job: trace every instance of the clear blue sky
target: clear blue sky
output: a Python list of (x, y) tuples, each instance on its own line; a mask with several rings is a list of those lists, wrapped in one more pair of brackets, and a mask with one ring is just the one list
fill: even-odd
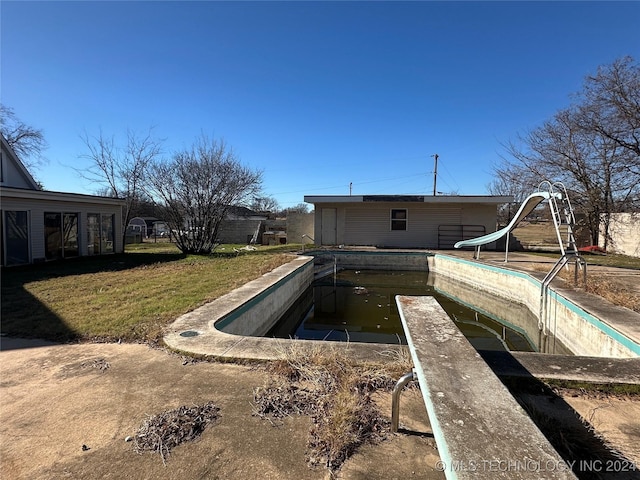
[(484, 195), (491, 178), (491, 167), (503, 152), (502, 143), (536, 126), (570, 103), (570, 95), (580, 89), (585, 76), (627, 54), (640, 59), (640, 2), (185, 2), (19, 2), (1, 1), (1, 101), (26, 123), (43, 130), (48, 143), (47, 164), (34, 173), (48, 190), (94, 194), (97, 188), (78, 177), (72, 168), (87, 166), (80, 157), (87, 150), (79, 136), (102, 133), (123, 139), (127, 128), (144, 134), (153, 125), (156, 136), (164, 138), (167, 153), (189, 146), (201, 132), (224, 138), (246, 165), (264, 172), (264, 190), (286, 208), (302, 202), (304, 195), (348, 194), (351, 182), (354, 194), (431, 194), (433, 189), (433, 154), (439, 154), (437, 191)]

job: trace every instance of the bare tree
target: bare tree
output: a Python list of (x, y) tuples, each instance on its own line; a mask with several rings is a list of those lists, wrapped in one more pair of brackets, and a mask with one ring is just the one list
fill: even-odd
[[(582, 130), (592, 130), (620, 147), (630, 150), (640, 160), (640, 66), (634, 63), (633, 57), (625, 57), (610, 64), (599, 68), (596, 75), (587, 77), (583, 91), (578, 97), (579, 105), (577, 115), (577, 120)], [(632, 166), (637, 169), (640, 165), (637, 163)]]
[(517, 211), (517, 207), (531, 192), (535, 190), (535, 179), (526, 180), (519, 178), (517, 172), (506, 162), (494, 168), (494, 177), (491, 182), (486, 186), (487, 190), (491, 195), (508, 196), (513, 196), (513, 203), (509, 203), (498, 206), (497, 219), (499, 225), (507, 225)]
[(42, 130), (30, 126), (21, 121), (15, 114), (13, 109), (4, 105), (0, 104), (0, 130), (7, 142), (28, 170), (33, 174), (33, 170), (42, 165), (45, 160), (41, 153), (48, 147)]
[(309, 212), (309, 205), (305, 203), (299, 203), (297, 205), (283, 209), (280, 213), (281, 216), (285, 217), (290, 213), (294, 213), (305, 214)]
[(86, 133), (81, 137), (87, 148), (88, 152), (80, 157), (90, 160), (91, 164), (87, 169), (77, 171), (82, 177), (97, 185), (101, 194), (112, 197), (121, 198), (126, 201), (122, 221), (126, 228), (132, 213), (140, 200), (145, 198), (145, 192), (143, 186), (145, 179), (148, 174), (151, 163), (159, 157), (162, 151), (162, 141), (152, 137), (152, 128), (144, 135), (137, 135), (129, 129), (126, 134), (126, 141), (123, 146), (117, 145), (113, 136), (105, 137), (101, 130), (97, 136), (91, 137)]
[(250, 200), (260, 192), (262, 174), (241, 165), (233, 150), (223, 140), (217, 141), (202, 135), (190, 149), (177, 152), (171, 160), (155, 161), (148, 179), (148, 191), (163, 208), (166, 216), (164, 220), (175, 235), (178, 248), (184, 253), (208, 254), (215, 250), (219, 228), (231, 206), (250, 204)]
[(268, 196), (257, 196), (253, 198), (250, 207), (251, 209), (258, 212), (271, 212), (275, 213), (280, 210), (280, 206), (278, 202), (274, 197)]
[(637, 152), (638, 140), (640, 133), (639, 111), (640, 99), (640, 69), (627, 59), (600, 69), (598, 75), (586, 78), (584, 90), (574, 97), (580, 102), (561, 110), (539, 127), (524, 135), (504, 145), (507, 154), (502, 163), (494, 168), (496, 186), (511, 183), (519, 189), (524, 189), (543, 180), (560, 181), (564, 183), (578, 212), (584, 214), (592, 243), (597, 245), (602, 221), (605, 233), (605, 246), (608, 239), (608, 227), (611, 214), (635, 208), (640, 204), (640, 157)]

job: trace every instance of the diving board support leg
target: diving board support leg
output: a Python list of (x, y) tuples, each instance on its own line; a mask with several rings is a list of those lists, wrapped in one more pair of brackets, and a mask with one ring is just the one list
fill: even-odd
[(400, 395), (405, 385), (412, 381), (416, 381), (418, 379), (414, 369), (412, 371), (404, 375), (399, 379), (394, 388), (392, 394), (392, 414), (391, 429), (392, 433), (398, 433), (399, 423)]
[(506, 236), (505, 251), (505, 258), (504, 262), (507, 263), (508, 263), (508, 255), (510, 236), (510, 232), (507, 232)]

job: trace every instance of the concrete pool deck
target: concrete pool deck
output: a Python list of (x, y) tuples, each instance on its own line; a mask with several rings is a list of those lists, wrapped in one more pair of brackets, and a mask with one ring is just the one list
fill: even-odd
[[(303, 267), (314, 259), (300, 257), (199, 308), (182, 316), (170, 325), (164, 337), (164, 342), (170, 349), (188, 355), (234, 361), (268, 361), (282, 358), (294, 341), (286, 339), (234, 334), (221, 331), (214, 327), (214, 323), (238, 311), (254, 299), (266, 293), (275, 285), (286, 280), (297, 269)], [(405, 348), (401, 345), (328, 342), (311, 340), (295, 341), (296, 349), (322, 349), (333, 348), (346, 349), (352, 357), (364, 360), (379, 358), (390, 351)], [(265, 302), (264, 309), (274, 308), (271, 302)], [(262, 308), (259, 304), (252, 309), (259, 310)]]
[[(496, 457), (487, 453), (489, 447), (502, 451), (509, 459), (532, 458), (536, 461), (561, 465), (562, 461), (518, 407), (516, 402), (504, 388), (498, 393), (497, 385), (501, 385), (496, 375), (553, 378), (609, 383), (637, 383), (640, 369), (640, 359), (612, 359), (585, 357), (550, 356), (535, 354), (518, 358), (516, 354), (506, 354), (510, 362), (501, 359), (489, 361), (470, 352), (459, 357), (453, 350), (448, 357), (453, 368), (463, 369), (472, 359), (475, 367), (485, 372), (476, 389), (461, 400), (466, 408), (435, 412), (437, 404), (426, 400), (431, 394), (445, 398), (452, 398), (447, 386), (454, 380), (440, 370), (437, 359), (424, 366), (413, 354), (417, 372), (422, 372), (421, 387), (424, 392), (440, 382), (444, 387), (425, 396), (425, 403), (438, 445), (442, 460), (447, 464), (465, 459)], [(198, 355), (217, 356), (231, 360), (269, 360), (281, 357), (292, 342), (286, 340), (232, 335), (217, 331), (213, 326), (214, 319), (233, 311), (242, 301), (242, 295), (234, 294), (195, 311), (175, 322), (165, 340), (171, 348), (184, 352), (194, 352)], [(491, 404), (500, 405), (501, 415), (510, 412), (520, 412), (512, 418), (508, 430), (523, 434), (516, 441), (507, 434), (496, 436), (503, 439), (502, 443), (476, 441), (469, 443), (456, 426), (455, 421), (462, 421), (467, 428), (476, 419), (479, 423), (478, 432), (496, 428), (497, 423), (491, 408), (477, 410), (486, 398), (484, 386), (493, 392)], [(485, 256), (478, 263), (524, 272), (538, 279), (547, 273), (536, 269), (532, 266), (547, 263), (546, 258), (513, 254), (508, 264), (504, 263), (504, 254), (496, 252)], [(295, 343), (302, 348), (349, 348), (352, 355), (365, 359), (378, 356), (386, 350), (412, 347), (364, 344), (338, 344), (330, 342), (300, 341)], [(612, 306), (608, 320), (614, 325), (617, 321), (628, 332), (639, 337), (638, 324), (630, 321), (624, 310)], [(556, 281), (553, 288), (563, 290), (563, 295), (577, 297), (580, 303), (593, 303), (593, 309), (603, 309), (602, 302), (583, 292), (565, 290), (560, 281)], [(274, 279), (266, 281), (263, 277), (247, 285), (247, 293), (265, 290)], [(548, 472), (545, 478), (575, 478), (569, 470)], [(471, 252), (445, 252), (447, 256), (471, 260)], [(445, 470), (445, 478), (472, 478), (453, 472)], [(525, 472), (519, 478), (539, 478), (536, 473)], [(272, 275), (277, 278), (288, 276), (286, 268)], [(536, 448), (531, 447), (527, 441), (535, 437)], [(452, 402), (442, 402), (437, 405), (450, 406)], [(463, 419), (457, 418), (465, 412), (469, 414)], [(448, 345), (450, 349), (458, 350), (456, 345)], [(198, 335), (182, 335), (191, 331)], [(553, 259), (547, 260), (552, 265)]]

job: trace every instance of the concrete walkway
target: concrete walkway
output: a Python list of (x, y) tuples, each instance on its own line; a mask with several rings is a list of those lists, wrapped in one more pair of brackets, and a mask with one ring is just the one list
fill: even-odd
[(480, 355), (491, 368), (499, 376), (564, 380), (579, 382), (601, 384), (623, 384), (640, 385), (640, 358), (612, 358), (543, 354), (531, 352), (516, 352), (480, 351)]

